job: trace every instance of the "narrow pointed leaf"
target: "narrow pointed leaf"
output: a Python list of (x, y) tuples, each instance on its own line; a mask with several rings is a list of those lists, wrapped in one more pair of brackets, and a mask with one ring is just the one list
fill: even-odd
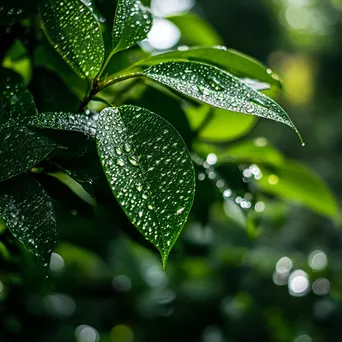
[(153, 56), (146, 60), (136, 63), (140, 65), (154, 65), (161, 62), (174, 61), (188, 61), (199, 62), (215, 66), (228, 72), (235, 76), (240, 78), (256, 80), (280, 87), (281, 87), (281, 83), (276, 75), (264, 65), (258, 61), (248, 56), (234, 50), (225, 48), (221, 46), (205, 47), (198, 46), (165, 53)]
[(106, 108), (101, 112), (98, 124), (97, 141), (98, 151), (107, 179), (116, 198), (130, 220), (146, 239), (156, 246), (160, 253), (165, 267), (169, 253), (187, 219), (194, 197), (194, 172), (192, 162), (183, 140), (169, 123), (157, 115), (143, 108), (132, 106), (123, 106), (118, 108)]
[(55, 243), (56, 237), (56, 223), (54, 211), (50, 198), (45, 192), (41, 185), (32, 177), (26, 175), (22, 175), (8, 181), (0, 184), (0, 217), (2, 217), (7, 227), (15, 238), (21, 242), (29, 251), (33, 253), (44, 266), (47, 266), (50, 259), (52, 249)]
[(61, 146), (57, 143), (40, 134), (25, 127), (5, 127), (0, 130), (0, 181), (2, 181), (22, 173), (30, 169), (38, 163), (43, 160), (55, 149)]
[(275, 102), (266, 96), (243, 83), (239, 79), (224, 71), (215, 67), (195, 62), (164, 62), (150, 67), (142, 72), (143, 75), (166, 86), (190, 97), (219, 108), (241, 113), (258, 116), (280, 122), (289, 126), (295, 130), (300, 137), (298, 131), (285, 111)]
[(114, 22), (112, 36), (112, 42), (113, 52), (115, 52), (126, 49), (136, 44), (145, 39), (152, 26), (152, 18), (151, 14), (146, 7), (144, 7), (140, 0), (118, 0), (118, 2)]
[(41, 9), (43, 26), (47, 36), (51, 43), (59, 53), (78, 75), (84, 78), (94, 79), (99, 72), (102, 66), (104, 58), (104, 43), (99, 24), (89, 7), (84, 4), (81, 0), (47, 0)]

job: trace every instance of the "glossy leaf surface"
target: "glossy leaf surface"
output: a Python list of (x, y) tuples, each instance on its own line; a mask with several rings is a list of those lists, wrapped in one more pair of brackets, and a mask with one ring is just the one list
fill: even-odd
[(146, 7), (144, 7), (140, 0), (119, 0), (117, 6), (114, 22), (112, 36), (112, 47), (114, 52), (126, 49), (136, 44), (145, 39), (152, 26), (152, 16)]
[(187, 61), (200, 62), (212, 65), (224, 70), (239, 78), (245, 78), (252, 79), (264, 82), (268, 84), (280, 87), (281, 84), (277, 76), (273, 74), (271, 70), (256, 60), (239, 52), (219, 46), (205, 47), (197, 46), (199, 47), (183, 48), (179, 50), (153, 56), (146, 60), (141, 61), (137, 64), (152, 65), (162, 62), (171, 61)]
[(28, 170), (47, 157), (52, 151), (61, 146), (56, 142), (51, 140), (35, 131), (31, 130), (26, 127), (8, 127), (0, 129), (0, 181), (2, 181), (15, 176)]
[(101, 112), (98, 124), (97, 141), (99, 155), (110, 186), (116, 198), (130, 220), (144, 236), (148, 240), (157, 247), (161, 254), (165, 268), (169, 253), (187, 219), (194, 197), (194, 172), (191, 159), (183, 141), (179, 135), (171, 125), (159, 116), (145, 109), (133, 106), (123, 106), (116, 109), (112, 108), (106, 108)]
[(57, 1), (51, 0), (47, 0), (41, 9), (42, 20), (44, 29), (49, 40), (54, 47), (59, 53), (79, 76), (90, 79), (94, 79), (100, 70), (102, 66), (104, 58), (104, 43), (99, 24), (89, 7), (79, 0), (61, 0)]
[(195, 62), (164, 62), (150, 67), (141, 73), (151, 79), (190, 97), (219, 108), (226, 109), (231, 111), (253, 115), (269, 119), (283, 123), (291, 127), (299, 134), (296, 128), (287, 114), (278, 104), (266, 96), (243, 83), (237, 78), (226, 72), (211, 66)]
[(22, 175), (8, 181), (0, 184), (0, 217), (2, 217), (7, 227), (15, 238), (21, 242), (29, 251), (33, 253), (44, 266), (48, 265), (53, 247), (56, 239), (56, 224), (54, 210), (50, 199), (42, 187), (35, 179), (26, 175)]

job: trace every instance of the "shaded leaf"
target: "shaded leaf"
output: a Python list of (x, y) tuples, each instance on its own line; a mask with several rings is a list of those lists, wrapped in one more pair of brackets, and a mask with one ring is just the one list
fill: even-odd
[(140, 0), (118, 0), (116, 12), (113, 26), (112, 39), (112, 43), (113, 53), (131, 47), (146, 38), (152, 26), (152, 17), (148, 9), (144, 7)]
[(37, 12), (38, 8), (38, 3), (41, 1), (35, 0), (29, 0), (31, 1), (23, 0), (13, 0), (9, 1), (3, 1), (0, 5), (0, 26), (12, 24), (21, 20)]
[(159, 116), (145, 109), (133, 106), (123, 106), (117, 109), (107, 108), (101, 112), (98, 124), (97, 141), (99, 155), (108, 181), (115, 196), (130, 220), (145, 237), (149, 241), (155, 245), (160, 252), (165, 268), (169, 253), (187, 219), (194, 197), (194, 171), (191, 159), (182, 139), (172, 126)]
[(55, 149), (61, 146), (57, 143), (38, 133), (25, 127), (11, 127), (9, 128), (2, 128), (0, 131), (0, 181), (13, 177), (30, 169), (38, 163), (43, 160)]
[(338, 206), (336, 200), (331, 192), (321, 179), (305, 166), (299, 163), (287, 161), (278, 167), (260, 167), (263, 177), (256, 183), (260, 188), (267, 193), (275, 195), (294, 203), (302, 205), (320, 214), (336, 219), (338, 216)]
[(57, 1), (51, 0), (47, 0), (41, 9), (42, 20), (44, 29), (49, 40), (54, 47), (79, 76), (90, 79), (94, 79), (99, 72), (103, 64), (105, 49), (102, 35), (99, 24), (89, 7), (79, 0), (61, 0)]
[(1, 69), (0, 100), (0, 125), (7, 124), (15, 124), (17, 119), (21, 117), (27, 117), (35, 115), (37, 112), (32, 95), (26, 88), (20, 76), (14, 72), (8, 69)]
[(142, 60), (136, 64), (141, 65), (154, 65), (161, 62), (174, 61), (189, 61), (205, 63), (215, 66), (228, 72), (237, 77), (244, 79), (258, 80), (281, 88), (281, 84), (278, 78), (265, 66), (256, 60), (248, 56), (234, 50), (228, 49), (224, 47), (203, 47), (199, 46), (197, 47), (185, 48), (178, 50), (153, 56), (146, 60)]
[(187, 107), (186, 112), (187, 116), (193, 130), (199, 130), (198, 135), (199, 138), (212, 142), (222, 142), (236, 139), (248, 133), (255, 125), (257, 118), (254, 116), (246, 115), (242, 116), (238, 113), (219, 109), (204, 107), (200, 108), (192, 107)]
[(187, 14), (171, 16), (167, 18), (179, 28), (181, 32), (182, 39), (186, 44), (195, 45), (222, 45), (223, 41), (215, 30), (209, 23), (199, 16), (193, 13), (185, 13)]
[(0, 215), (4, 220), (7, 227), (15, 238), (21, 242), (29, 251), (33, 253), (44, 266), (48, 265), (53, 247), (56, 239), (56, 223), (54, 211), (50, 198), (45, 192), (41, 185), (33, 178), (26, 175), (22, 175), (8, 181), (0, 184)]
[(295, 130), (300, 137), (298, 131), (285, 111), (275, 102), (264, 95), (244, 84), (237, 78), (224, 71), (212, 66), (195, 62), (164, 62), (150, 67), (142, 72), (143, 75), (188, 96), (216, 107), (246, 114), (253, 115), (269, 119), (283, 123), (289, 126)]
[(29, 88), (35, 97), (35, 101), (38, 112), (48, 112), (46, 111), (54, 112), (63, 111), (75, 113), (79, 107), (80, 103), (79, 99), (68, 89), (66, 85), (57, 74), (44, 67), (35, 67), (33, 74), (33, 78), (29, 86)]

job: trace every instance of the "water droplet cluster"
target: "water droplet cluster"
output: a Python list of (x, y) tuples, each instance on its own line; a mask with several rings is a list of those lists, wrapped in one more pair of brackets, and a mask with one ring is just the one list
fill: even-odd
[(107, 108), (102, 111), (98, 123), (97, 142), (100, 158), (113, 193), (131, 221), (145, 237), (157, 247), (165, 259), (185, 223), (193, 201), (194, 193), (194, 173), (191, 159), (184, 143), (179, 135), (171, 125), (156, 114), (152, 113), (145, 109), (133, 106), (123, 106), (117, 109)]
[(222, 70), (212, 66), (195, 62), (180, 62), (164, 62), (150, 67), (143, 72), (144, 75), (158, 82), (174, 89), (186, 95), (216, 107), (233, 111), (257, 116), (284, 123), (295, 129), (293, 124), (285, 111), (275, 102), (261, 93), (249, 87), (237, 78)]
[(16, 238), (31, 252), (37, 257), (44, 266), (47, 266), (56, 238), (56, 224), (54, 212), (52, 204), (48, 196), (38, 182), (32, 178), (25, 175), (22, 175), (2, 184), (0, 188), (0, 215), (4, 220), (7, 227)]
[(119, 51), (130, 47), (145, 39), (152, 26), (152, 17), (147, 8), (145, 8), (139, 0), (119, 0), (118, 2), (117, 9), (114, 21), (112, 36), (112, 43), (114, 51)]
[(68, 63), (73, 69), (77, 73), (82, 77), (91, 79), (95, 78), (102, 66), (104, 59), (104, 44), (99, 24), (92, 12), (82, 1), (76, 0), (47, 0), (42, 9), (42, 19), (44, 28), (48, 38), (54, 47)]

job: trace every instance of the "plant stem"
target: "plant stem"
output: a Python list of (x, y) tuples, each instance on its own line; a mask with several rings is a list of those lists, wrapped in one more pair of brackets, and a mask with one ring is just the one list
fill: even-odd
[(106, 100), (102, 98), (94, 96), (92, 99), (92, 101), (101, 102), (105, 104), (110, 107), (114, 107), (113, 104), (112, 104)]
[(93, 98), (93, 97), (106, 88), (117, 83), (133, 78), (142, 76), (140, 72), (133, 72), (135, 73), (120, 75), (115, 77), (107, 81), (100, 83), (99, 83), (96, 78), (93, 83), (92, 88), (88, 95), (81, 103), (79, 110), (79, 111), (83, 111), (89, 103)]

